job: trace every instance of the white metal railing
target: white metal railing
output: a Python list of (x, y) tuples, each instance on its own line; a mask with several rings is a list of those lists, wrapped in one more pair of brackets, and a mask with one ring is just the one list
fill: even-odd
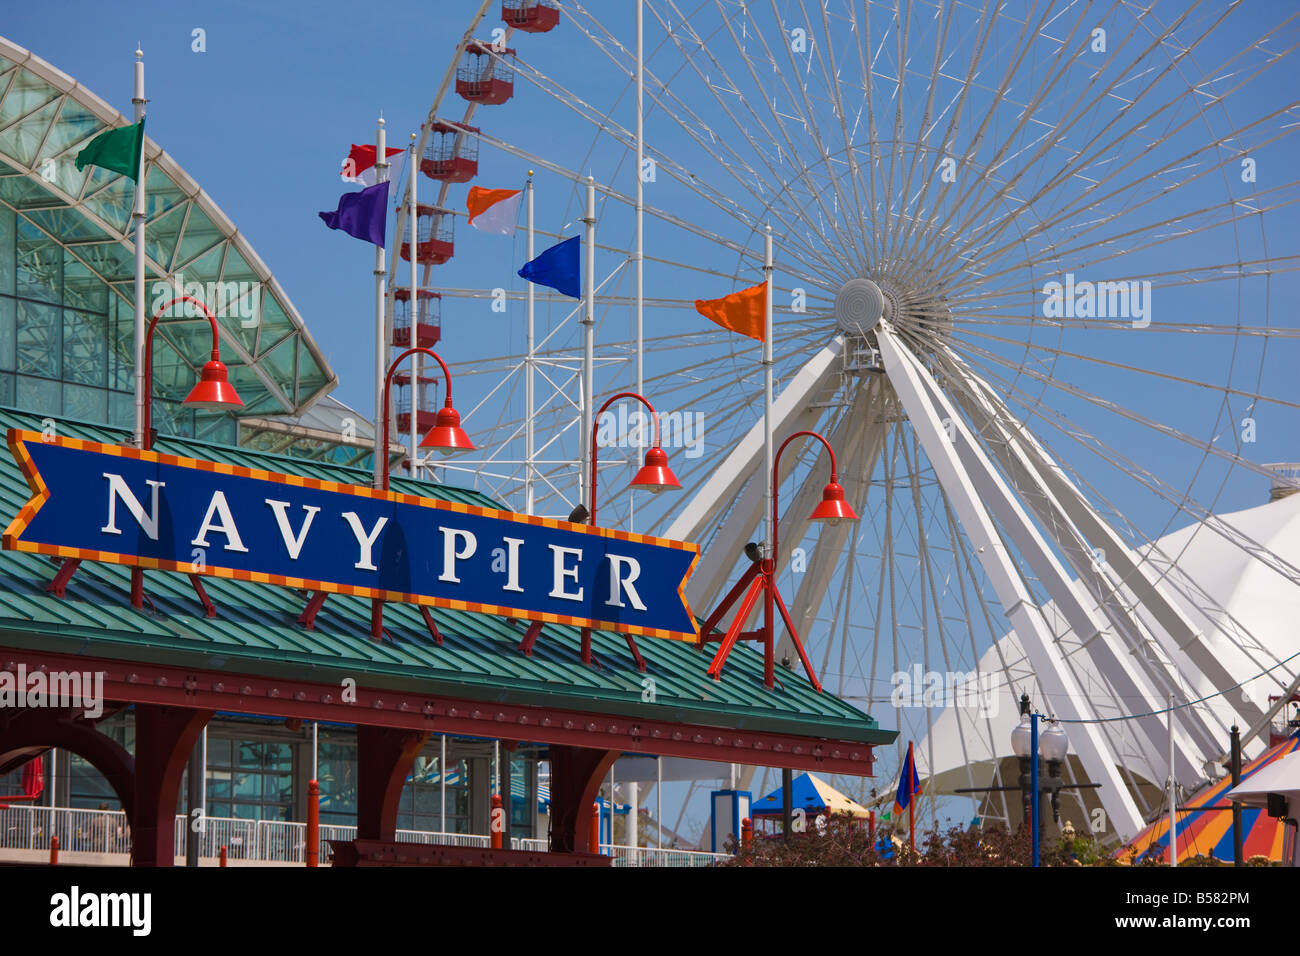
[[(127, 856), (130, 851), (130, 831), (124, 812), (13, 805), (0, 808), (0, 855), (6, 850), (48, 851), (52, 836), (58, 836), (61, 852), (81, 852)], [(305, 863), (305, 822), (208, 817), (202, 822), (200, 844), (200, 857), (217, 858), (221, 847), (225, 847), (230, 861)], [(613, 867), (703, 867), (728, 858), (725, 854), (602, 844), (601, 852), (613, 857)], [(408, 830), (396, 830), (396, 840), (400, 842), (486, 848), (491, 844), (487, 835)], [(329, 840), (354, 840), (356, 826), (320, 824), (320, 862), (327, 863), (330, 857)], [(175, 819), (174, 856), (184, 857), (191, 818), (179, 813)], [(511, 849), (545, 852), (549, 847), (546, 838), (510, 838)]]

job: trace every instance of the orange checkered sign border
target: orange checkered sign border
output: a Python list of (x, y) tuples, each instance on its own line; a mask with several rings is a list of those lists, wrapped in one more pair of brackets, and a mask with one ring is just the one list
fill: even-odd
[(303, 477), (22, 430), (8, 430), (8, 444), (33, 493), (2, 535), (4, 549), (204, 575), (592, 628), (642, 636), (694, 640), (698, 629), (684, 592), (699, 555), (698, 545), (437, 499)]

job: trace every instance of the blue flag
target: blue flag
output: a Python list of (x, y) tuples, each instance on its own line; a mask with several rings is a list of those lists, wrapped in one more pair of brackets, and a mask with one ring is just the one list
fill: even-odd
[(565, 295), (578, 299), (582, 299), (581, 284), (581, 236), (575, 236), (550, 247), (522, 267), (517, 274), (521, 277), (535, 283), (553, 288)]
[(355, 238), (370, 242), (381, 247), (385, 246), (387, 208), (390, 183), (386, 181), (356, 192), (341, 195), (336, 212), (319, 212), (320, 217), (329, 228), (341, 230)]

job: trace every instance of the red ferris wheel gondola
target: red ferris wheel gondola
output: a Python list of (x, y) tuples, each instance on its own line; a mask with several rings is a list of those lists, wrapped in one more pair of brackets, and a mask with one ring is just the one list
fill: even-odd
[[(409, 287), (394, 288), (392, 345), (399, 348), (406, 348), (415, 345), (428, 348), (434, 348), (440, 341), (440, 294), (427, 289), (418, 289), (416, 309), (411, 308)], [(414, 325), (416, 341), (412, 342), (412, 327)]]
[(551, 31), (559, 23), (560, 13), (553, 0), (502, 0), (501, 19), (508, 25), (523, 32), (541, 33)]
[(425, 175), (436, 180), (458, 183), (469, 181), (478, 173), (478, 127), (461, 127), (442, 122), (433, 122), (429, 143), (425, 148), (420, 168)]
[(485, 104), (498, 105), (510, 99), (513, 93), (515, 50), (473, 40), (466, 45), (461, 62), (457, 70), (456, 93), (468, 101)]
[[(420, 204), (416, 206), (417, 218), (417, 261), (422, 264), (441, 264), (450, 260), (454, 254), (454, 216), (452, 212), (438, 207)], [(409, 261), (411, 256), (409, 247), (410, 243), (407, 241), (402, 243), (400, 254), (403, 259)]]

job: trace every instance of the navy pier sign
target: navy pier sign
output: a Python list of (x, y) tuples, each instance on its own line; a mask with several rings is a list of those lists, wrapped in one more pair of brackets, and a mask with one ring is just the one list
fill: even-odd
[(5, 549), (305, 588), (658, 637), (694, 640), (698, 629), (683, 592), (698, 557), (698, 545), (492, 509), (62, 437), (46, 439), (37, 431), (9, 430), (8, 443), (34, 494), (2, 535)]

